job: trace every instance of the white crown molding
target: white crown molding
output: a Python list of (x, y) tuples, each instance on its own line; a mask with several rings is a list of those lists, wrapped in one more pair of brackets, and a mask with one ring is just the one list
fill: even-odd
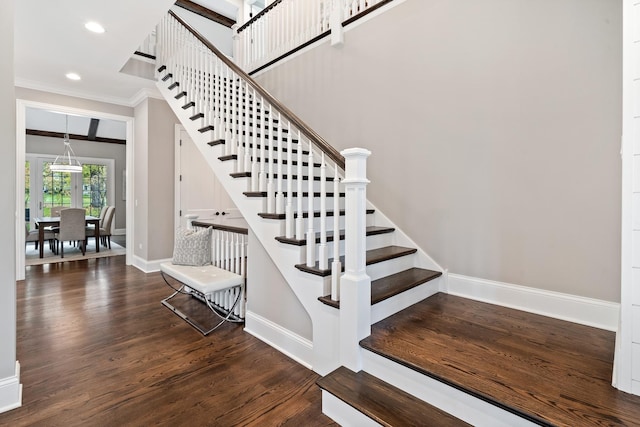
[(23, 79), (16, 77), (13, 84), (18, 87), (52, 93), (65, 96), (69, 96), (79, 98), (106, 103), (130, 107), (134, 107), (140, 102), (147, 97), (162, 99), (161, 94), (154, 88), (143, 88), (131, 98), (125, 98), (109, 96), (92, 92), (67, 90), (40, 82)]
[(157, 88), (143, 88), (134, 95), (129, 101), (130, 106), (137, 107), (140, 103), (149, 98), (164, 100), (164, 98)]

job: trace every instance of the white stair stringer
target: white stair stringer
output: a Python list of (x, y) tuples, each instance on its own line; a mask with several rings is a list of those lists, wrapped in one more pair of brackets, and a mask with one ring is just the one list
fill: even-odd
[[(185, 98), (175, 99), (175, 95), (183, 88), (169, 90), (172, 79), (167, 81), (159, 80), (156, 85), (200, 151), (258, 239), (311, 318), (313, 339), (312, 361), (304, 361), (321, 375), (325, 375), (340, 366), (339, 343), (339, 310), (318, 302), (318, 297), (330, 294), (330, 277), (320, 277), (300, 271), (294, 266), (305, 261), (305, 248), (280, 243), (274, 237), (285, 235), (285, 224), (283, 220), (264, 219), (257, 215), (265, 211), (265, 202), (264, 198), (246, 197), (243, 193), (250, 190), (250, 178), (232, 178), (231, 173), (237, 172), (236, 161), (221, 161), (219, 157), (225, 155), (225, 144), (210, 146), (213, 132), (209, 131), (203, 133), (199, 131), (205, 123), (202, 119), (190, 120), (194, 113), (191, 108), (184, 109)], [(395, 231), (391, 235), (389, 244), (417, 248), (417, 253), (409, 257), (376, 264), (367, 267), (367, 272), (373, 280), (412, 267), (419, 267), (443, 272), (441, 267), (385, 216), (376, 209), (374, 215), (368, 215), (367, 224), (372, 225), (394, 227)], [(447, 276), (443, 276), (377, 304), (372, 307), (372, 324), (444, 289)], [(382, 240), (372, 235), (371, 241)], [(369, 202), (368, 207), (374, 208)]]
[(261, 199), (247, 197), (242, 193), (246, 191), (248, 178), (233, 178), (230, 174), (234, 172), (233, 161), (223, 162), (217, 158), (223, 155), (221, 145), (212, 147), (207, 144), (211, 139), (208, 135), (200, 133), (198, 121), (191, 121), (189, 112), (182, 109), (184, 101), (174, 99), (175, 92), (167, 89), (167, 83), (160, 80), (156, 85), (208, 163), (236, 206), (279, 270), (309, 315), (312, 320), (313, 348), (313, 360), (308, 362), (316, 373), (325, 375), (339, 366), (338, 341), (338, 311), (318, 302), (317, 298), (329, 292), (326, 279), (302, 272), (294, 267), (299, 263), (299, 249), (287, 250), (274, 238), (284, 234), (284, 222), (260, 218), (258, 214), (262, 212), (263, 203)]

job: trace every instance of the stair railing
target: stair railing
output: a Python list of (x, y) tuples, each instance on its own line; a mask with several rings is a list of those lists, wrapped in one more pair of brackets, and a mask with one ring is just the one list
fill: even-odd
[[(171, 11), (158, 26), (157, 62), (164, 73), (163, 80), (174, 79), (171, 87), (175, 98), (185, 99), (183, 109), (192, 111), (191, 120), (199, 120), (199, 132), (212, 134), (210, 145), (223, 145), (224, 157), (237, 160), (235, 175), (250, 177), (249, 192), (267, 194), (266, 217), (285, 218), (285, 237), (307, 242), (306, 266), (333, 271), (331, 289), (333, 299), (340, 300), (339, 272), (343, 269), (340, 254), (340, 181), (345, 175), (352, 177), (347, 181), (360, 189), (352, 193), (358, 198), (350, 201), (348, 184), (346, 188), (345, 217), (346, 232), (345, 247), (350, 249), (345, 253), (346, 265), (352, 265), (357, 277), (361, 278), (365, 265), (364, 233), (358, 244), (350, 244), (350, 240), (364, 232), (366, 225), (366, 194), (363, 200), (362, 183), (367, 178), (362, 161), (355, 162), (351, 172), (345, 171), (345, 157), (329, 144), (285, 106), (271, 95), (207, 40)], [(333, 229), (333, 245), (328, 245), (329, 228)], [(319, 176), (315, 176), (313, 167), (319, 167)], [(331, 228), (328, 219), (332, 214), (334, 220)], [(370, 299), (365, 299), (368, 312)], [(316, 239), (320, 242), (316, 255)], [(319, 205), (314, 201), (320, 199)]]
[(342, 27), (354, 21), (391, 1), (392, 0), (276, 0), (249, 21), (238, 28), (234, 52), (237, 61), (246, 70), (256, 71), (330, 34), (332, 35), (332, 44), (342, 41)]

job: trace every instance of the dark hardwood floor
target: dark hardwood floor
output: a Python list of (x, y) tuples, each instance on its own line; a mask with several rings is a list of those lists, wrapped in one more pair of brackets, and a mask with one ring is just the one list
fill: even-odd
[(206, 338), (159, 303), (169, 293), (159, 274), (146, 274), (124, 264), (124, 256), (114, 257), (28, 267), (25, 280), (17, 283), (17, 349), (23, 387), (23, 407), (0, 414), (0, 426), (145, 426), (149, 425), (230, 426), (240, 425), (259, 426), (326, 426), (335, 424), (321, 413), (321, 392), (315, 384), (318, 376), (244, 331), (242, 325), (226, 324)]

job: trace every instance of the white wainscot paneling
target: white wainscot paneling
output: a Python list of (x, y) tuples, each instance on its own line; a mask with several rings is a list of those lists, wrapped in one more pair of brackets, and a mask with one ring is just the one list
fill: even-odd
[(632, 268), (640, 268), (640, 230), (634, 230), (632, 233)]
[(640, 193), (640, 155), (634, 155), (633, 158), (633, 177), (632, 192), (635, 193)]
[(636, 268), (632, 268), (632, 284), (631, 282), (632, 289), (632, 304), (640, 307), (640, 269)]
[(640, 43), (635, 43), (632, 47), (633, 52), (632, 77), (633, 78), (635, 79), (640, 78)]
[(633, 117), (639, 117), (640, 115), (640, 80), (634, 80), (632, 84), (633, 98), (632, 97), (633, 106), (632, 113)]
[[(632, 125), (633, 133), (632, 141), (633, 146), (632, 150), (634, 155), (640, 154), (640, 117), (636, 117), (631, 121)], [(640, 64), (640, 52), (638, 54), (639, 56), (638, 61)], [(640, 43), (638, 43), (638, 47), (640, 50)]]
[[(633, 5), (633, 9), (632, 12), (633, 16), (632, 21), (638, 23), (636, 22), (640, 22), (640, 4), (637, 3)], [(640, 41), (640, 26), (633, 26), (633, 30), (632, 40), (635, 41)]]
[[(632, 198), (632, 204), (633, 202), (632, 210), (633, 208), (632, 229), (635, 230), (640, 230), (640, 193), (633, 193)], [(640, 173), (637, 174), (640, 175)]]
[[(640, 344), (640, 306), (632, 306), (632, 321), (634, 326), (632, 332), (632, 342)], [(637, 354), (640, 356), (640, 353)]]
[(640, 381), (640, 344), (634, 342), (632, 349), (632, 379), (635, 381)]

